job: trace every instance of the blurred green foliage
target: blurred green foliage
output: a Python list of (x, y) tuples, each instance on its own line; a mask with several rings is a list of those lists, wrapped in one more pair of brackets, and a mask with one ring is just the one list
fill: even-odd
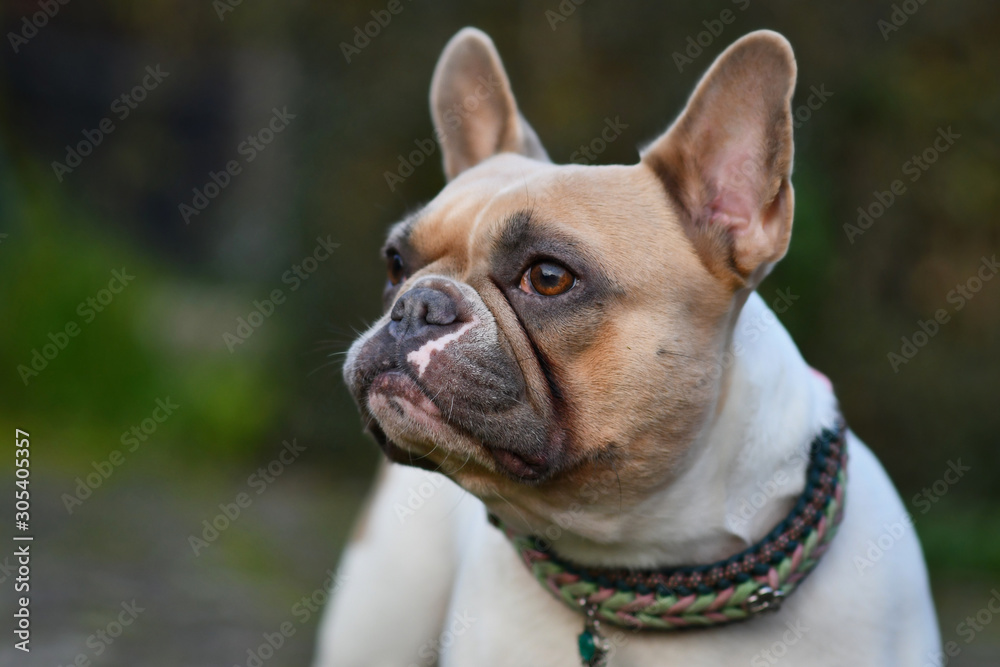
[[(0, 320), (10, 324), (0, 329), (0, 366), (11, 371), (0, 374), (0, 392), (4, 397), (0, 419), (6, 426), (26, 428), (39, 423), (58, 435), (59, 456), (47, 457), (50, 463), (76, 466), (93, 458), (105, 458), (113, 448), (123, 449), (119, 435), (151, 416), (158, 399), (169, 399), (180, 406), (165, 423), (171, 450), (163, 458), (211, 461), (220, 457), (246, 456), (246, 449), (257, 445), (262, 432), (271, 427), (282, 398), (260, 357), (228, 355), (216, 345), (203, 350), (167, 339), (183, 328), (183, 300), (165, 298), (166, 293), (203, 289), (125, 239), (115, 238), (38, 175), (18, 178), (20, 188), (4, 201), (16, 225), (7, 227), (0, 272), (3, 297), (0, 301)], [(86, 303), (107, 288), (113, 269), (135, 277), (107, 305)], [(64, 334), (70, 322), (80, 329), (75, 337)]]

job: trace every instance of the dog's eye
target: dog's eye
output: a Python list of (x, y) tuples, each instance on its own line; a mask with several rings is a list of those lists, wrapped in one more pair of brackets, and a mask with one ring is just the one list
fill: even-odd
[(405, 275), (403, 261), (399, 253), (390, 251), (387, 255), (387, 270), (389, 283), (393, 286), (397, 285), (403, 280)]
[(530, 294), (538, 294), (544, 296), (555, 296), (565, 293), (576, 284), (576, 277), (564, 267), (558, 264), (546, 261), (537, 263), (532, 266), (523, 274), (520, 284), (520, 289)]

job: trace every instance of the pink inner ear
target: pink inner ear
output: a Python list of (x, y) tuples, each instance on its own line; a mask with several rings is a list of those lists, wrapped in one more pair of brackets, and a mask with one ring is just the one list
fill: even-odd
[(714, 197), (705, 204), (705, 219), (709, 225), (723, 227), (737, 234), (744, 232), (759, 212), (759, 194), (761, 175), (759, 161), (752, 151), (730, 146), (722, 145), (712, 164), (708, 168), (704, 182), (712, 184), (709, 191)]
[(708, 225), (723, 228), (735, 234), (740, 234), (746, 232), (750, 226), (753, 215), (752, 198), (745, 193), (730, 190), (720, 192), (705, 208), (705, 219)]

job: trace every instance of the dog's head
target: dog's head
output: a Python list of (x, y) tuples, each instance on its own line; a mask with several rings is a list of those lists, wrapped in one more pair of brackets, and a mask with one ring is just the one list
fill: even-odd
[(447, 44), (433, 76), (431, 104), (448, 184), (429, 204), (392, 228), (383, 250), (388, 272), (383, 315), (350, 349), (343, 374), (371, 430), (391, 460), (441, 471), (490, 504), (503, 499), (538, 517), (585, 499), (589, 505), (629, 505), (668, 483), (683, 456), (716, 409), (725, 385), (721, 362), (736, 317), (747, 295), (788, 248), (793, 214), (791, 98), (796, 70), (791, 48), (780, 34), (762, 31), (745, 36), (724, 52), (703, 78), (678, 120), (642, 152), (640, 163), (630, 166), (554, 165), (517, 108), (508, 80), (491, 40), (478, 30), (464, 29)]

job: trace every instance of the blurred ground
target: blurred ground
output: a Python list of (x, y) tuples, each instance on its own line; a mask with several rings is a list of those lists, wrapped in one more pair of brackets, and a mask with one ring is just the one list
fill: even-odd
[[(266, 657), (266, 634), (281, 647), (263, 663), (275, 667), (308, 665), (311, 660), (318, 613), (314, 611), (323, 600), (342, 545), (367, 486), (367, 480), (343, 481), (309, 470), (305, 454), (299, 468), (286, 471), (212, 542), (195, 556), (188, 538), (202, 535), (201, 521), (219, 515), (218, 503), (230, 503), (247, 485), (204, 476), (192, 481), (190, 472), (175, 471), (176, 479), (141, 464), (129, 481), (100, 488), (70, 517), (57, 497), (75, 485), (72, 478), (38, 479), (37, 530), (33, 565), (35, 629), (30, 657), (22, 655), (5, 642), (0, 649), (0, 664), (37, 666), (70, 665), (81, 653), (96, 665), (130, 667), (222, 666), (255, 664), (248, 650)], [(118, 616), (133, 600), (140, 611), (118, 638), (106, 642), (97, 632), (115, 633)], [(283, 623), (290, 623), (294, 634), (283, 640), (276, 639)]]
[[(7, 645), (0, 647), (0, 663), (33, 667), (68, 666), (81, 653), (103, 667), (183, 667), (238, 666), (301, 667), (311, 660), (318, 618), (301, 599), (314, 596), (319, 601), (369, 483), (363, 475), (349, 481), (312, 469), (305, 453), (301, 461), (280, 475), (240, 516), (196, 557), (189, 543), (190, 534), (199, 534), (202, 520), (218, 515), (218, 503), (229, 503), (247, 487), (245, 479), (221, 479), (178, 470), (166, 476), (162, 467), (139, 464), (131, 477), (98, 489), (71, 517), (57, 498), (75, 485), (71, 477), (38, 479), (43, 503), (36, 507), (39, 532), (45, 536), (35, 542), (35, 609), (39, 610), (32, 652), (27, 662)], [(967, 617), (979, 614), (1000, 586), (998, 579), (942, 572), (934, 577), (934, 592), (944, 641), (955, 641), (961, 652), (946, 664), (956, 667), (990, 667), (1000, 664), (1000, 616), (970, 635)], [(134, 599), (143, 612), (109, 645), (93, 635), (115, 621), (123, 606)], [(270, 657), (259, 648), (287, 622), (294, 631)], [(267, 658), (256, 664), (248, 651)]]

